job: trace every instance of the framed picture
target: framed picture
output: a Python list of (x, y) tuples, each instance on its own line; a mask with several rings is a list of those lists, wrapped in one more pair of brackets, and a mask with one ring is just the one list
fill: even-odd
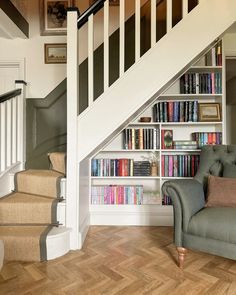
[[(110, 7), (111, 6), (118, 6), (119, 4), (119, 0), (109, 0)], [(90, 0), (90, 6), (96, 2), (96, 0)]]
[(216, 121), (220, 121), (221, 119), (221, 108), (219, 103), (199, 103), (199, 121), (201, 122)]
[(44, 44), (44, 48), (45, 62), (47, 64), (57, 64), (66, 63), (67, 53), (67, 47), (66, 43), (59, 43), (55, 44)]
[(67, 24), (67, 8), (70, 7), (74, 6), (74, 0), (65, 0), (61, 1), (47, 0), (41, 0), (39, 1), (40, 21), (40, 31), (41, 35), (64, 35), (66, 34)]
[(161, 130), (161, 145), (162, 149), (172, 149), (173, 147), (173, 130)]

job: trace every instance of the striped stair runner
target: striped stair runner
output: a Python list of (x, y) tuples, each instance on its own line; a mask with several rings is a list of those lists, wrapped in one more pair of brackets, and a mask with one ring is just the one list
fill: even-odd
[(52, 153), (48, 155), (51, 163), (51, 170), (26, 170), (15, 174), (15, 191), (7, 195), (0, 199), (0, 240), (3, 240), (4, 246), (4, 259), (10, 261), (16, 260), (19, 261), (42, 261), (47, 260), (46, 239), (48, 234), (53, 227), (58, 224), (57, 219), (57, 205), (60, 200), (60, 182), (62, 177), (65, 177), (65, 153)]

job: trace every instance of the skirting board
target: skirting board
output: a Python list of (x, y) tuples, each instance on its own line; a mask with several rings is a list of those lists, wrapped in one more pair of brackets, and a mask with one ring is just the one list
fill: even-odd
[(155, 208), (149, 210), (145, 209), (145, 207), (140, 210), (135, 210), (132, 205), (129, 211), (128, 206), (123, 211), (120, 207), (118, 211), (116, 207), (112, 209), (110, 206), (110, 210), (106, 210), (107, 208), (102, 206), (98, 207), (99, 206), (93, 206), (90, 211), (90, 225), (100, 225), (133, 226), (173, 226), (173, 211), (170, 206), (165, 210), (163, 207), (158, 210), (156, 206), (152, 206)]
[(78, 239), (79, 237), (79, 249), (83, 248), (82, 247), (88, 232), (90, 224), (90, 217), (89, 212), (86, 216), (86, 217), (83, 221), (80, 227), (79, 235)]

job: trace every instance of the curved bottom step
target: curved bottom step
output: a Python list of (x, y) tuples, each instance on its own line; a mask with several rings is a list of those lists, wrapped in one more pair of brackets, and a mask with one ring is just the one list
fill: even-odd
[(46, 240), (47, 248), (47, 260), (51, 260), (62, 256), (69, 252), (70, 248), (70, 229), (65, 227), (54, 227), (49, 233)]

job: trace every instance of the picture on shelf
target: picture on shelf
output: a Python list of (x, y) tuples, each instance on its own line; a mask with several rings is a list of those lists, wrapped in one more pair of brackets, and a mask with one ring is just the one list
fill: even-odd
[(199, 121), (202, 122), (216, 121), (220, 121), (221, 119), (221, 114), (220, 109), (221, 111), (220, 104), (218, 103), (199, 103)]
[(162, 130), (161, 136), (162, 144), (162, 149), (172, 149), (173, 147), (173, 130)]

